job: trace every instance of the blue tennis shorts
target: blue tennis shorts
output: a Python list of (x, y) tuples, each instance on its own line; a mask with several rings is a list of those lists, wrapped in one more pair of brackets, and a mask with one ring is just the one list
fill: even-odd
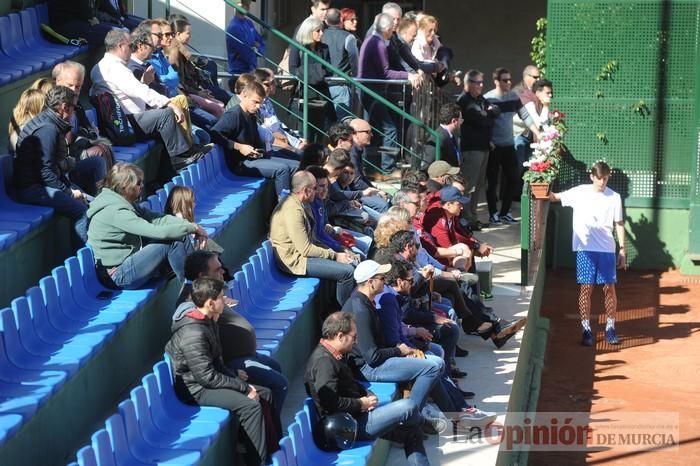
[(577, 251), (576, 256), (576, 272), (578, 284), (615, 284), (617, 280), (616, 277), (616, 257), (614, 253), (587, 251)]

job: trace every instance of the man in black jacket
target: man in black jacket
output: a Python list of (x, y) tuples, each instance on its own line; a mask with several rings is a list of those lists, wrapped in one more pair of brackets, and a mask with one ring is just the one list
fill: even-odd
[(76, 165), (75, 160), (69, 156), (65, 136), (71, 129), (70, 121), (74, 113), (76, 97), (74, 92), (64, 86), (57, 86), (47, 92), (46, 101), (46, 108), (24, 126), (21, 131), (18, 140), (16, 156), (14, 160), (14, 181), (17, 192), (17, 199), (21, 202), (51, 207), (59, 214), (68, 217), (73, 225), (71, 241), (75, 250), (87, 241), (86, 194), (70, 182), (68, 174)]
[(244, 87), (240, 95), (240, 104), (225, 112), (221, 118), (211, 130), (212, 140), (224, 148), (227, 164), (231, 170), (242, 176), (264, 177), (274, 179), (276, 190), (278, 196), (285, 190), (289, 190), (291, 185), (291, 177), (298, 167), (298, 161), (275, 156), (265, 152), (265, 147), (258, 132), (256, 114), (266, 96), (265, 90), (259, 82), (251, 82)]
[(488, 223), (481, 224), (477, 217), (477, 208), (486, 184), (486, 171), (491, 143), (491, 132), (495, 118), (500, 114), (499, 108), (488, 103), (482, 95), (484, 83), (483, 73), (477, 70), (471, 70), (467, 72), (463, 93), (457, 98), (457, 103), (460, 107), (464, 121), (461, 127), (462, 175), (467, 181), (468, 186), (466, 186), (468, 192), (474, 191), (471, 197), (472, 200), (462, 213), (469, 223), (477, 227), (488, 226)]
[(177, 309), (173, 318), (172, 335), (165, 348), (173, 362), (176, 394), (183, 402), (203, 406), (213, 406), (227, 409), (235, 413), (239, 419), (243, 430), (255, 451), (249, 450), (245, 464), (254, 464), (258, 465), (267, 460), (267, 446), (263, 413), (260, 398), (271, 402), (271, 393), (267, 388), (254, 386), (246, 382), (247, 376), (240, 372), (237, 377), (227, 369), (222, 358), (222, 349), (217, 322), (225, 308), (224, 293), (225, 282), (206, 277), (195, 280), (192, 285), (191, 302), (182, 303)]
[[(454, 103), (445, 103), (439, 110), (438, 118), (440, 126), (437, 130), (439, 134), (440, 148), (440, 159), (448, 163), (454, 167), (460, 167), (462, 164), (462, 159), (458, 136), (463, 120), (460, 107)], [(424, 155), (421, 169), (426, 170), (436, 159), (436, 143), (435, 139), (431, 137), (424, 147)]]
[(410, 397), (379, 406), (377, 397), (354, 380), (352, 371), (347, 362), (347, 355), (352, 349), (358, 335), (353, 316), (350, 312), (337, 312), (330, 315), (324, 322), (322, 328), (322, 337), (309, 359), (304, 376), (306, 391), (313, 399), (320, 416), (343, 412), (352, 415), (358, 422), (358, 439), (368, 439), (382, 437), (403, 442), (408, 463), (414, 465), (428, 465), (419, 424), (423, 421), (418, 406)]

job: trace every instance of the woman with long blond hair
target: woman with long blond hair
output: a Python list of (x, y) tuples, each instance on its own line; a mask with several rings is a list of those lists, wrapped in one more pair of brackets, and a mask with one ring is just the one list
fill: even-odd
[(42, 111), (45, 105), (46, 99), (45, 93), (40, 90), (29, 88), (22, 93), (16, 105), (13, 110), (8, 127), (9, 149), (13, 154), (16, 151), (16, 147), (19, 135), (23, 126)]

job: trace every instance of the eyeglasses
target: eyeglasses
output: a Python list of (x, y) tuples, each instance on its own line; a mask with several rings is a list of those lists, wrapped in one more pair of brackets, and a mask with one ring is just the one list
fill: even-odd
[(163, 35), (162, 33), (153, 33), (152, 31), (151, 35), (158, 37), (160, 39), (162, 39)]
[(165, 32), (167, 33), (162, 33), (162, 36), (165, 37), (170, 37), (170, 38), (174, 37), (175, 34), (172, 32)]
[(408, 278), (402, 278), (403, 281), (406, 281), (412, 283), (414, 282), (414, 277), (412, 276)]
[(470, 82), (477, 85), (483, 85), (484, 81), (482, 80), (470, 80), (472, 79), (468, 80)]
[(353, 341), (356, 341), (357, 339), (357, 333), (350, 333), (346, 334), (346, 335), (351, 337)]

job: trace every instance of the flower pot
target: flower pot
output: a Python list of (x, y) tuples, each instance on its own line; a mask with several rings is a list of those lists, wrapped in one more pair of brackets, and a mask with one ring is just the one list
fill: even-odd
[(535, 199), (539, 199), (543, 200), (549, 198), (549, 191), (550, 183), (530, 183), (530, 187), (532, 194)]

